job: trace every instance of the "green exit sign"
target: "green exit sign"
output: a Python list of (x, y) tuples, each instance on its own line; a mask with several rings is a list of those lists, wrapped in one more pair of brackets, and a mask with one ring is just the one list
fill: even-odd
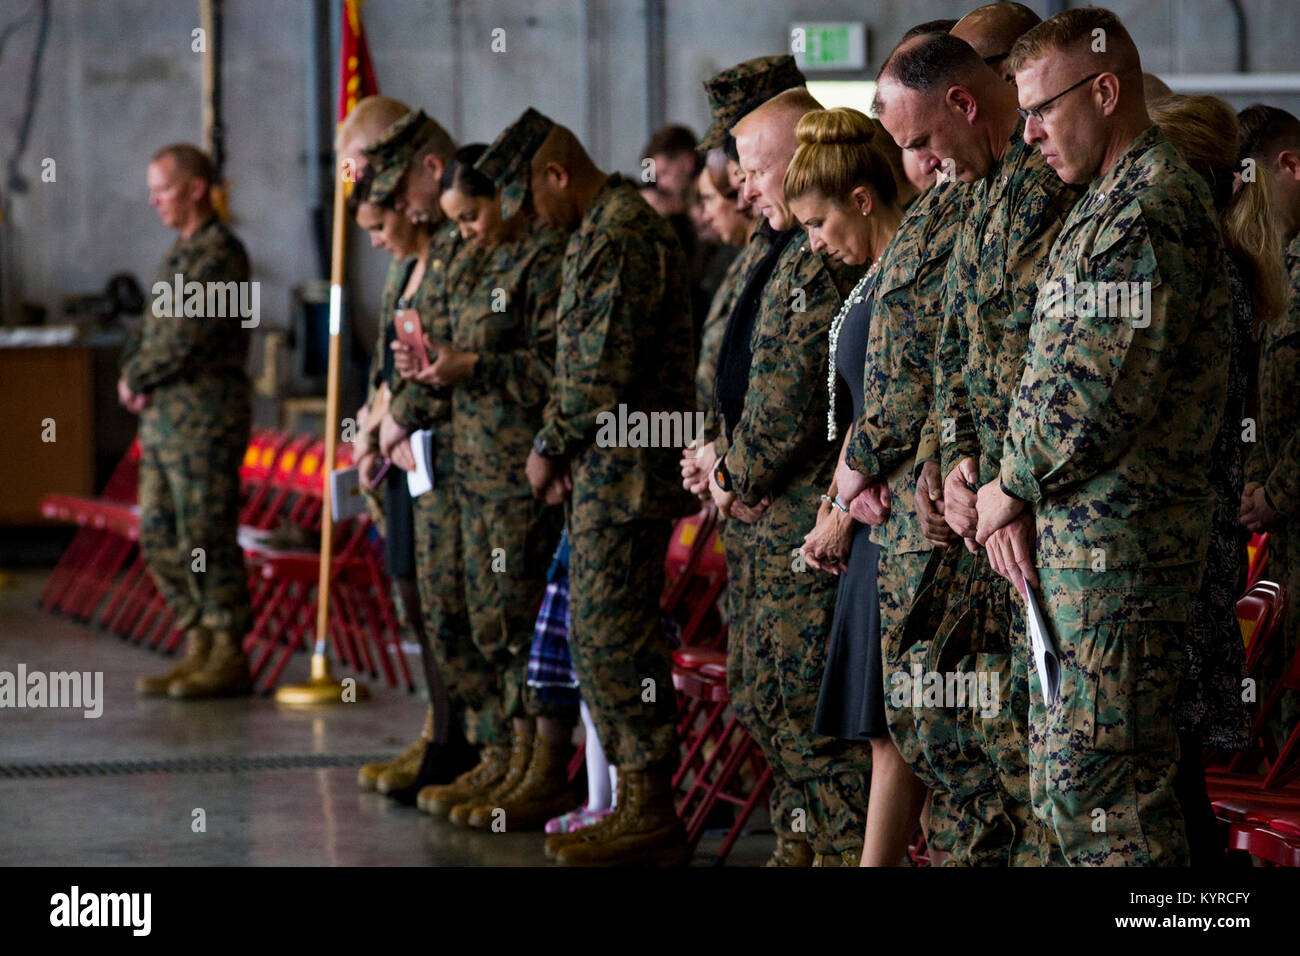
[(791, 52), (800, 68), (805, 71), (860, 70), (866, 67), (865, 25), (860, 22), (804, 22), (793, 24), (790, 31)]

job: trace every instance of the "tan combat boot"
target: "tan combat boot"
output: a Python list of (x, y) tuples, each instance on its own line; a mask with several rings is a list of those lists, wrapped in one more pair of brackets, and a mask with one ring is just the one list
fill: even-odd
[(776, 847), (771, 856), (765, 864), (766, 867), (809, 867), (814, 865), (814, 855), (808, 842), (778, 835)]
[(670, 772), (665, 768), (634, 770), (619, 768), (620, 781), (626, 776), (624, 799), (612, 815), (614, 822), (602, 832), (593, 827), (594, 835), (579, 843), (569, 843), (559, 848), (556, 855), (557, 862), (567, 865), (603, 866), (630, 865), (678, 866), (688, 863), (692, 853), (684, 827), (675, 810)]
[(509, 766), (510, 752), (502, 745), (486, 745), (481, 750), (478, 764), (448, 784), (427, 786), (421, 789), (417, 797), (417, 805), (421, 810), (434, 816), (444, 817), (456, 806), (491, 788), (505, 776)]
[(432, 706), (427, 709), (424, 726), (420, 736), (391, 761), (384, 763), (372, 763), (364, 765), (358, 770), (358, 785), (364, 790), (374, 790), (386, 794), (392, 790), (412, 783), (422, 760), (425, 748), (433, 735), (432, 718)]
[(168, 695), (175, 699), (191, 699), (211, 697), (246, 695), (252, 691), (253, 683), (249, 671), (249, 661), (242, 648), (242, 642), (230, 631), (218, 631), (213, 634), (212, 648), (202, 668), (187, 676), (172, 681), (168, 687)]
[(137, 692), (142, 695), (153, 696), (165, 696), (172, 681), (186, 677), (200, 670), (206, 662), (211, 649), (212, 639), (211, 634), (202, 626), (193, 626), (186, 631), (183, 657), (165, 674), (157, 676), (144, 676), (137, 679)]
[(489, 789), (477, 792), (456, 805), (448, 813), (448, 821), (461, 828), (470, 826), (470, 816), (476, 807), (484, 805), (489, 825), (493, 809), (500, 806), (525, 778), (533, 752), (535, 731), (531, 725), (523, 732), (511, 730), (511, 747), (506, 774)]
[[(537, 734), (533, 741), (531, 759), (522, 781), (509, 793), (501, 796), (495, 807), (483, 802), (472, 807), (467, 820), (471, 828), (485, 830), (493, 825), (495, 809), (503, 810), (506, 830), (516, 832), (540, 828), (551, 818), (573, 809), (579, 802), (570, 789), (568, 781), (568, 759), (571, 749), (566, 742), (549, 740)], [(453, 809), (453, 816), (461, 807)]]
[(617, 776), (613, 810), (607, 815), (593, 825), (565, 833), (553, 834), (547, 838), (544, 847), (545, 856), (551, 860), (557, 860), (560, 849), (572, 843), (577, 843), (590, 839), (597, 839), (613, 825), (620, 813), (621, 808), (625, 805), (626, 788), (624, 775), (620, 772)]

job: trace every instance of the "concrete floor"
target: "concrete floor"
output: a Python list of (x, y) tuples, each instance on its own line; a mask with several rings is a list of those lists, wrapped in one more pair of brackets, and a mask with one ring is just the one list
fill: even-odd
[[(358, 865), (523, 866), (544, 864), (541, 834), (467, 832), (355, 786), (356, 766), (370, 755), (396, 752), (419, 730), (425, 706), (418, 696), (393, 691), (380, 681), (369, 681), (372, 700), (313, 712), (285, 711), (269, 700), (177, 702), (139, 698), (133, 693), (136, 675), (164, 670), (170, 665), (158, 655), (88, 627), (41, 613), (35, 603), (46, 573), (25, 571), (6, 574), (0, 586), (0, 671), (15, 672), (20, 662), (30, 671), (103, 671), (103, 713), (98, 719), (86, 719), (79, 710), (0, 709), (0, 865)], [(15, 778), (13, 765), (87, 764), (248, 755), (352, 758), (333, 768), (253, 769)], [(771, 835), (743, 836), (727, 865), (759, 865), (771, 850)], [(696, 865), (708, 865), (721, 839), (707, 836), (696, 853)], [(286, 673), (286, 683), (306, 677), (307, 658), (302, 654)], [(192, 824), (201, 808), (207, 831), (195, 833)]]

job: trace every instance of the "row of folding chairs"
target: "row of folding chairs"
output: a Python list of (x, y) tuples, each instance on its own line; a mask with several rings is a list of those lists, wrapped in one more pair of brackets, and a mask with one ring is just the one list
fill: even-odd
[(716, 510), (710, 504), (698, 514), (677, 523), (669, 547), (661, 609), (676, 620), (680, 628), (680, 646), (674, 650), (672, 676), (678, 699), (677, 733), (683, 744), (683, 756), (672, 782), (678, 794), (678, 813), (694, 846), (711, 826), (727, 828), (712, 863), (723, 864), (760, 803), (764, 803), (771, 789), (772, 773), (756, 743), (741, 725), (730, 703), (726, 674), (727, 621), (719, 606), (726, 593), (727, 577), (725, 555), (718, 530)]
[[(320, 535), (324, 481), (328, 473), (321, 439), (267, 430), (254, 432), (241, 466), (240, 537), (256, 620), (245, 640), (257, 688), (266, 694), (273, 690), (296, 651), (312, 646), (315, 634), (316, 599), (320, 568), (318, 549), (309, 544)], [(126, 640), (164, 652), (171, 652), (184, 637), (147, 571), (139, 545), (139, 509), (136, 503), (141, 448), (134, 442), (97, 499), (52, 493), (42, 500), (43, 516), (79, 528), (44, 587), (39, 602), (44, 609), (95, 625)], [(357, 671), (413, 691), (414, 684), (404, 655), (389, 585), (366, 514), (337, 524), (331, 566), (328, 638), (336, 660)], [(341, 468), (350, 463), (350, 446), (342, 445), (335, 464)]]
[(1284, 651), (1288, 596), (1282, 585), (1262, 579), (1253, 566), (1267, 561), (1267, 540), (1254, 540), (1251, 558), (1253, 583), (1237, 604), (1237, 616), (1245, 645), (1248, 686), (1267, 693), (1254, 711), (1248, 746), (1233, 754), (1207, 754), (1207, 786), (1216, 817), (1227, 830), (1229, 850), (1248, 852), (1261, 865), (1300, 867), (1300, 748), (1300, 724), (1293, 726), (1279, 747), (1271, 728), (1280, 721), (1283, 696), (1300, 693), (1300, 650), (1285, 662), (1280, 678), (1269, 687), (1262, 687), (1261, 673), (1264, 663)]

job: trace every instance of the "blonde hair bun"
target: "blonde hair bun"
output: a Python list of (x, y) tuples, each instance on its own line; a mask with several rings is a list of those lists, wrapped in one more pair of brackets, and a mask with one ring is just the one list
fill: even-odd
[(846, 107), (809, 111), (799, 121), (795, 131), (800, 144), (815, 145), (857, 145), (871, 143), (876, 135), (876, 127), (867, 115), (855, 109)]

